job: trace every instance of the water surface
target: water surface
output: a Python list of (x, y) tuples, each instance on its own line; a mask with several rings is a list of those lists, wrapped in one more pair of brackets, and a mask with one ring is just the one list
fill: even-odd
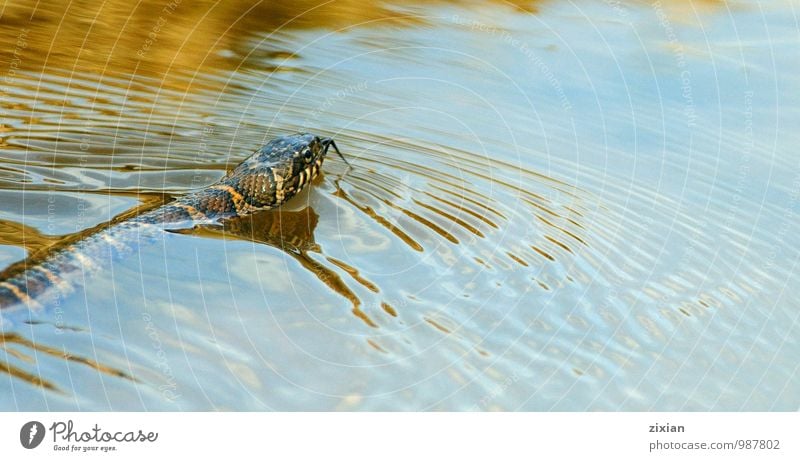
[(800, 158), (796, 153), (800, 85), (796, 2), (663, 1), (659, 2), (335, 2), (199, 2), (106, 2), (101, 5), (6, 4), (0, 12), (3, 81), (0, 90), (0, 264), (4, 267), (133, 210), (152, 207), (213, 182), (271, 137), (301, 130), (334, 137), (354, 168), (331, 156), (313, 188), (280, 210), (160, 237), (86, 281), (83, 287), (39, 312), (7, 315), (0, 351), (0, 409), (14, 410), (796, 410), (800, 404), (797, 357), (800, 350), (798, 289)]

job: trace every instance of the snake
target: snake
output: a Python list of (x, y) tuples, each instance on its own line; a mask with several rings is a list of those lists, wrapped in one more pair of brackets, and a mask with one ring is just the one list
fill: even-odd
[(277, 208), (302, 191), (319, 175), (328, 150), (332, 147), (345, 163), (349, 165), (332, 138), (306, 133), (297, 133), (272, 139), (224, 175), (220, 180), (201, 189), (186, 194), (159, 207), (117, 222), (113, 220), (78, 240), (47, 248), (30, 256), (0, 272), (0, 311), (18, 307), (27, 307), (33, 310), (41, 309), (48, 299), (70, 293), (84, 280), (86, 275), (99, 271), (109, 260), (133, 253), (140, 242), (155, 239), (160, 233), (191, 226), (217, 223), (230, 218), (247, 216), (259, 211)]

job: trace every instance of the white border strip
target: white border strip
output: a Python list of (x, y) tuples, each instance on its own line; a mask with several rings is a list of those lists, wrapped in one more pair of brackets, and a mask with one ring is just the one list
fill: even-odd
[[(177, 459), (326, 459), (368, 460), (463, 459), (533, 460), (540, 459), (711, 459), (800, 460), (799, 413), (277, 413), (6, 413), (0, 419), (0, 451), (5, 459), (78, 459), (91, 458), (141, 460), (145, 457)], [(25, 449), (21, 442), (21, 431), (29, 430), (31, 421), (39, 421), (46, 429), (37, 448)], [(705, 443), (737, 444), (736, 448), (702, 450), (695, 444)], [(154, 441), (121, 442), (100, 440), (107, 438), (153, 438), (150, 433), (157, 434)], [(771, 441), (772, 449), (756, 447), (761, 441)], [(66, 432), (72, 420), (72, 435)], [(653, 443), (661, 443), (661, 448), (653, 449)], [(650, 426), (658, 426), (653, 433)]]

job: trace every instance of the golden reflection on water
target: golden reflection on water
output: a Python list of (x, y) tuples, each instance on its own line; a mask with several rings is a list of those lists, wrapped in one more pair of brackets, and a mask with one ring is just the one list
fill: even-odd
[[(414, 19), (400, 17), (377, 1), (342, 1), (322, 3), (312, 0), (285, 2), (242, 1), (217, 2), (209, 1), (149, 0), (138, 2), (115, 1), (97, 2), (88, 1), (64, 2), (58, 0), (37, 2), (34, 8), (29, 2), (5, 3), (0, 21), (3, 43), (15, 43), (20, 36), (25, 43), (20, 68), (33, 73), (58, 68), (77, 72), (113, 76), (136, 74), (164, 78), (164, 86), (186, 89), (191, 82), (185, 79), (173, 80), (170, 73), (190, 74), (236, 68), (248, 64), (237, 57), (231, 60), (227, 52), (237, 49), (246, 39), (285, 28), (319, 28), (334, 29), (377, 20), (414, 23)], [(275, 50), (277, 57), (291, 57), (291, 49)], [(4, 47), (5, 59), (13, 55), (13, 50)]]
[(58, 236), (50, 236), (40, 233), (38, 229), (15, 221), (0, 219), (0, 245), (10, 245), (24, 248), (30, 252), (37, 252), (45, 249), (57, 243), (61, 238)]
[[(109, 83), (135, 75), (157, 79), (153, 84), (165, 89), (192, 91), (225, 84), (224, 80), (197, 80), (192, 77), (213, 75), (221, 71), (246, 69), (254, 65), (264, 72), (280, 70), (279, 64), (269, 69), (263, 68), (263, 58), (274, 58), (277, 63), (285, 63), (295, 57), (295, 49), (281, 38), (281, 33), (295, 29), (322, 29), (337, 31), (353, 27), (404, 27), (425, 24), (425, 18), (410, 12), (399, 11), (378, 0), (339, 0), (323, 2), (317, 0), (279, 1), (214, 1), (148, 0), (137, 2), (117, 0), (100, 2), (47, 0), (32, 3), (21, 1), (4, 3), (0, 16), (0, 41), (18, 46), (0, 49), (0, 60), (13, 64), (13, 70), (20, 79), (43, 71), (66, 78), (76, 74), (90, 74), (108, 78)], [(498, 0), (499, 5), (512, 5), (523, 11), (533, 11), (537, 0), (507, 2)], [(438, 0), (442, 4), (458, 2)], [(406, 2), (412, 7), (417, 2)]]
[[(99, 363), (92, 359), (29, 340), (17, 333), (10, 333), (0, 332), (0, 348), (4, 353), (33, 367), (36, 367), (37, 353), (41, 353), (59, 359), (84, 365), (107, 375), (135, 382), (135, 378), (122, 370)], [(0, 359), (0, 371), (27, 382), (35, 386), (62, 393), (66, 392), (56, 384), (36, 373), (29, 372), (17, 366), (8, 363)], [(30, 349), (30, 353), (24, 351)]]

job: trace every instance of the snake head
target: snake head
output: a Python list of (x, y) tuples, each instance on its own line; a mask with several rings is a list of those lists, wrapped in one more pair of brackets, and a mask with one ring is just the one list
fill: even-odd
[(320, 137), (306, 132), (274, 138), (254, 153), (226, 175), (221, 181), (221, 187), (231, 186), (246, 204), (243, 209), (253, 210), (273, 208), (280, 205), (298, 193), (314, 179), (321, 170), (323, 161), (331, 146), (342, 156), (332, 138)]
[(349, 165), (342, 155), (332, 138), (322, 137), (307, 133), (296, 134), (278, 137), (272, 140), (260, 148), (228, 174), (228, 176), (264, 171), (269, 168), (287, 173), (283, 176), (291, 176), (307, 169), (314, 165), (319, 169), (330, 147), (334, 148), (339, 156)]

